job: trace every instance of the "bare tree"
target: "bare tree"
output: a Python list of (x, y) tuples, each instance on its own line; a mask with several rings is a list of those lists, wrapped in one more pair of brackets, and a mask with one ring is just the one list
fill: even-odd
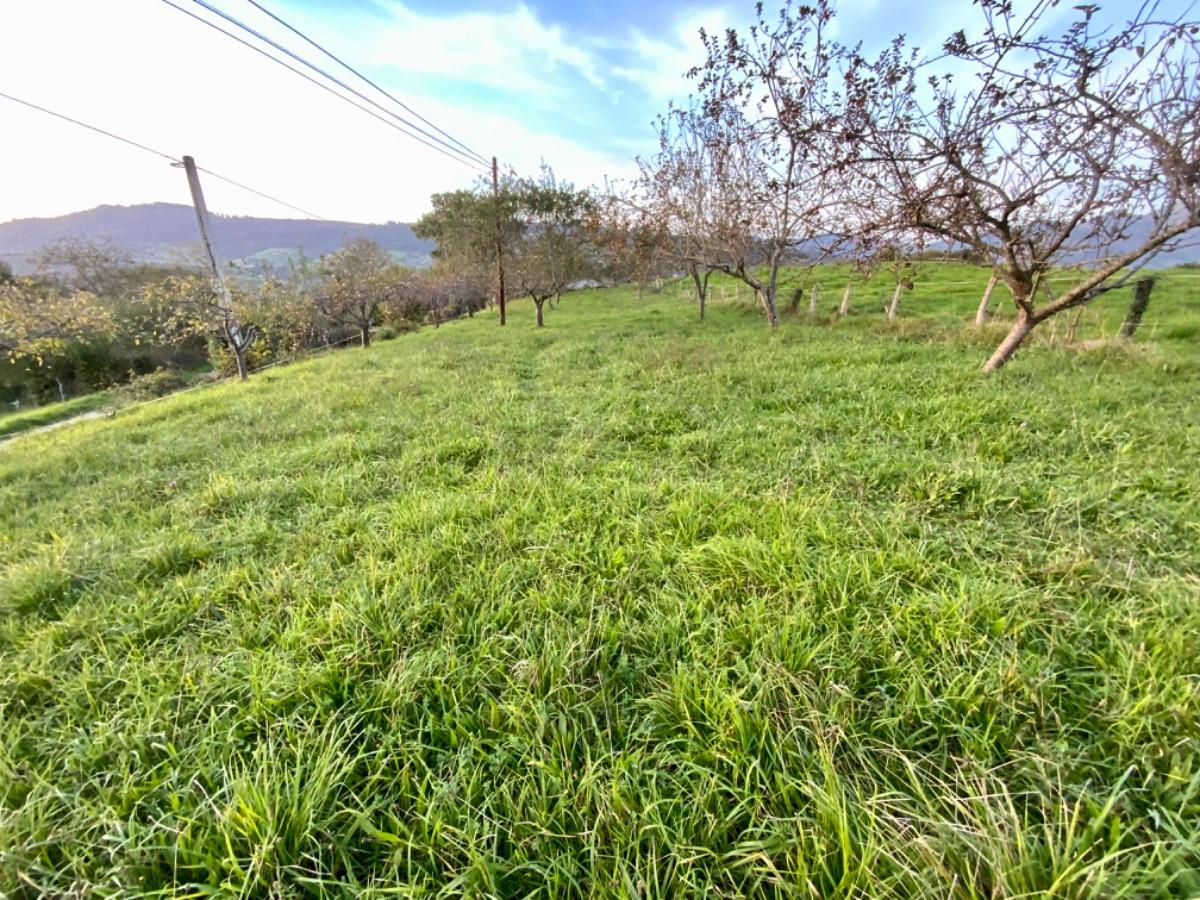
[[(593, 252), (599, 255), (597, 268), (601, 274), (618, 283), (634, 283), (640, 301), (647, 287), (663, 274), (677, 274), (678, 268), (672, 269), (673, 258), (668, 248), (672, 239), (666, 221), (639, 196), (609, 183), (594, 208), (594, 215), (587, 225)], [(703, 295), (701, 295), (701, 316), (703, 316)], [(702, 282), (707, 286), (707, 272)]]
[(705, 317), (709, 278), (719, 260), (715, 249), (717, 198), (720, 186), (712, 162), (710, 145), (697, 117), (673, 111), (658, 120), (659, 150), (653, 157), (638, 160), (639, 174), (632, 195), (618, 198), (617, 211), (633, 210), (638, 232), (655, 237), (657, 254), (675, 273), (684, 272), (691, 278), (700, 320)]
[[(811, 265), (831, 251), (836, 226), (843, 143), (839, 118), (840, 100), (830, 76), (839, 50), (824, 36), (833, 15), (831, 4), (821, 0), (814, 6), (785, 6), (774, 20), (765, 17), (760, 3), (757, 22), (744, 34), (730, 28), (722, 37), (702, 34), (708, 58), (690, 74), (698, 78), (700, 95), (694, 108), (674, 110), (660, 129), (660, 146), (682, 146), (684, 159), (696, 147), (692, 166), (703, 181), (711, 221), (706, 228), (705, 264), (742, 280), (756, 292), (771, 328), (779, 324), (778, 297), (781, 270), (808, 254)], [(687, 136), (682, 140), (667, 131), (670, 125)]]
[(135, 264), (129, 252), (109, 241), (91, 241), (75, 237), (68, 237), (46, 247), (37, 254), (36, 261), (38, 276), (69, 291), (85, 291), (95, 296), (115, 300), (121, 299), (132, 290), (138, 280)]
[[(1005, 0), (981, 0), (982, 36), (952, 35), (938, 59), (920, 62), (899, 39), (872, 64), (856, 58), (845, 75), (852, 90), (846, 129), (856, 135), (856, 172), (870, 187), (875, 225), (915, 239), (921, 236), (966, 247), (983, 258), (1012, 293), (1017, 321), (983, 367), (988, 372), (1005, 364), (1039, 323), (1129, 283), (1147, 263), (1200, 225), (1200, 57), (1195, 23), (1157, 18), (1155, 4), (1145, 4), (1120, 27), (1099, 27), (1094, 4), (1078, 6), (1078, 18), (1060, 33), (1047, 33), (1055, 3), (1043, 0), (1022, 16)], [(1038, 298), (1051, 272), (1074, 263), (1072, 283), (1051, 300)]]

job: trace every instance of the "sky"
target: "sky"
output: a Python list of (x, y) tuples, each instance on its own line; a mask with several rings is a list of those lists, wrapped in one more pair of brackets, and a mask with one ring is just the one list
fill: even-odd
[[(483, 173), (420, 144), (159, 0), (39, 0), (5, 5), (5, 44), (0, 56), (0, 91), (85, 121), (176, 157), (190, 153), (200, 165), (323, 218), (351, 221), (412, 221), (429, 208), (430, 193), (469, 186)], [(560, 177), (582, 186), (633, 175), (635, 157), (655, 150), (653, 117), (691, 90), (684, 72), (704, 58), (697, 32), (746, 25), (753, 17), (753, 0), (670, 2), (659, 0), (527, 0), (513, 3), (451, 0), (259, 0), (265, 6), (346, 60), (419, 113), (480, 154), (527, 175), (546, 161)], [(0, 98), (0, 220), (58, 215), (107, 203), (190, 202), (184, 175), (167, 161)], [(846, 0), (838, 4), (838, 35), (878, 46), (899, 31), (921, 46), (934, 46), (974, 15), (970, 0)], [(207, 177), (204, 188), (210, 210), (226, 214), (298, 218), (292, 209)], [(333, 72), (337, 66), (262, 14), (248, 0), (208, 0)], [(190, 0), (172, 0), (204, 18), (220, 21)]]

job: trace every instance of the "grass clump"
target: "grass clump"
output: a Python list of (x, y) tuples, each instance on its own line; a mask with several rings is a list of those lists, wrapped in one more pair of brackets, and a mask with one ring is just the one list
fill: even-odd
[[(638, 302), (628, 290), (572, 293), (535, 331), (529, 304), (514, 304), (505, 330), (490, 315), (284, 368), (11, 443), (0, 455), (0, 886), (7, 895), (801, 897), (1189, 896), (1200, 890), (1200, 606), (1200, 535), (1192, 508), (1200, 487), (1194, 384), (1200, 359), (1186, 337), (1188, 282), (1163, 280), (1135, 354), (1064, 353), (1046, 334), (995, 378), (975, 374), (989, 337), (964, 326), (985, 279), (924, 308), (918, 293), (890, 325), (879, 313), (792, 318), (772, 337), (744, 300), (717, 297), (704, 324), (671, 292)], [(1091, 312), (1094, 338), (1124, 313), (1117, 303)]]

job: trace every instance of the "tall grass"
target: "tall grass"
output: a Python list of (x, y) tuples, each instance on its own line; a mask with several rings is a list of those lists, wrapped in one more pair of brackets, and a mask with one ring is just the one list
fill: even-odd
[[(671, 291), (638, 303), (627, 290), (572, 293), (538, 332), (524, 303), (503, 331), (487, 316), (266, 373), (53, 432), (16, 438), (0, 450), (0, 886), (7, 896), (852, 897), (1191, 896), (1200, 891), (1200, 555), (1196, 338), (1192, 281), (1169, 275), (1134, 346), (1066, 352), (1046, 333), (996, 378), (975, 373), (992, 334), (965, 327), (984, 280), (964, 267), (938, 277), (979, 283), (945, 299), (906, 297), (897, 323), (863, 308), (843, 321), (802, 311), (771, 337), (745, 297), (718, 300), (704, 323)], [(1115, 297), (1080, 326), (1084, 338), (1114, 333), (1124, 309)]]

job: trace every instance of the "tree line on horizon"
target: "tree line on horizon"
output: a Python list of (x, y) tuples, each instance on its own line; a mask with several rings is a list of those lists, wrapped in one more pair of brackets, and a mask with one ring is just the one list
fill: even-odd
[(435, 209), (416, 226), (420, 234), (437, 240), (434, 264), (426, 270), (400, 266), (379, 244), (363, 237), (347, 237), (339, 249), (316, 259), (299, 256), (282, 272), (234, 274), (218, 285), (199, 260), (163, 265), (135, 263), (129, 253), (112, 243), (67, 239), (42, 250), (33, 275), (16, 277), (6, 268), (0, 271), (0, 362), (0, 400), (41, 402), (137, 381), (162, 392), (179, 387), (182, 375), (210, 368), (218, 374), (247, 376), (252, 369), (351, 341), (367, 347), (375, 333), (384, 337), (477, 312), (493, 301), (498, 240), (512, 289), (535, 301), (538, 326), (544, 324), (544, 307), (582, 277), (605, 277), (587, 249), (593, 204), (590, 193), (559, 182), (547, 166), (536, 178), (505, 177), (502, 189), (479, 204), (473, 191), (435, 196)]

